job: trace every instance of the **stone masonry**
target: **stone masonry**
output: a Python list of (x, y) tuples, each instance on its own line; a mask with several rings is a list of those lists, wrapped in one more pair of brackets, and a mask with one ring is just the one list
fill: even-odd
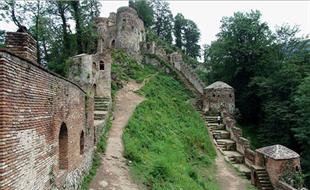
[(109, 18), (96, 18), (95, 20), (99, 36), (97, 53), (91, 55), (83, 54), (72, 57), (70, 71), (68, 79), (62, 77), (43, 68), (37, 64), (36, 51), (36, 42), (28, 33), (20, 32), (7, 32), (6, 37), (6, 49), (0, 49), (0, 84), (1, 88), (0, 97), (1, 126), (0, 131), (0, 189), (6, 190), (33, 189), (79, 189), (84, 176), (88, 173), (92, 163), (93, 152), (108, 118), (111, 107), (111, 49), (116, 48), (121, 49), (137, 58), (141, 58), (140, 49), (140, 43), (145, 40), (145, 32), (142, 20), (138, 18), (136, 11), (128, 7), (123, 7), (118, 9), (117, 13), (111, 13)]
[[(95, 21), (99, 35), (97, 53), (91, 55), (83, 54), (72, 57), (72, 62), (68, 79), (62, 77), (43, 68), (37, 64), (36, 49), (36, 42), (29, 34), (20, 32), (8, 32), (6, 36), (6, 49), (0, 49), (0, 119), (1, 123), (0, 134), (0, 190), (61, 189), (79, 189), (84, 176), (88, 173), (91, 166), (95, 146), (106, 123), (111, 109), (111, 49), (121, 49), (141, 61), (143, 52), (145, 56), (145, 63), (163, 66), (162, 61), (167, 62), (166, 69), (176, 71), (201, 97), (205, 111), (213, 109), (222, 113), (223, 125), (217, 125), (213, 123), (213, 127), (222, 127), (215, 135), (226, 140), (221, 146), (227, 149), (233, 148), (238, 154), (233, 156), (235, 162), (242, 163), (251, 168), (252, 180), (253, 184), (263, 187), (266, 178), (259, 179), (259, 175), (267, 177), (276, 173), (276, 178), (271, 179), (272, 185), (276, 187), (283, 168), (283, 163), (293, 160), (293, 168), (300, 170), (299, 155), (285, 160), (271, 158), (265, 159), (267, 154), (260, 150), (250, 150), (249, 141), (242, 136), (242, 130), (235, 126), (236, 122), (232, 114), (234, 109), (234, 90), (218, 82), (206, 88), (195, 72), (184, 62), (180, 53), (167, 54), (164, 49), (153, 42), (145, 43), (145, 31), (143, 23), (134, 9), (127, 7), (121, 7), (107, 18), (96, 18)], [(278, 150), (279, 146), (271, 147), (272, 150)], [(209, 118), (213, 122), (216, 117)], [(258, 164), (259, 160), (263, 160), (262, 164)], [(222, 102), (225, 106), (220, 106)]]
[[(71, 183), (73, 180), (70, 176), (77, 172), (74, 180), (82, 181), (83, 173), (87, 172), (91, 162), (91, 156), (93, 152), (94, 141), (92, 132), (93, 124), (93, 113), (92, 100), (87, 98), (85, 92), (79, 86), (44, 69), (28, 61), (23, 58), (4, 50), (0, 51), (1, 99), (1, 116), (0, 141), (1, 151), (0, 164), (1, 168), (0, 173), (0, 189), (6, 190), (13, 189), (49, 189), (53, 184), (59, 188), (64, 185), (68, 188), (75, 189), (76, 183)], [(83, 140), (83, 144), (79, 143)]]

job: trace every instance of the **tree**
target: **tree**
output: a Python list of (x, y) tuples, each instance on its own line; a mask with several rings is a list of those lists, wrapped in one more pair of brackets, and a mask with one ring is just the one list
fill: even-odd
[(186, 54), (194, 58), (198, 58), (196, 57), (200, 56), (200, 47), (198, 44), (198, 42), (200, 38), (200, 34), (199, 30), (197, 26), (194, 22), (190, 20), (186, 20), (186, 25), (184, 29), (184, 45)]
[(175, 44), (178, 48), (182, 49), (184, 44), (183, 39), (184, 31), (186, 23), (186, 21), (184, 17), (181, 13), (179, 13), (175, 16), (174, 21), (174, 32), (175, 40)]
[(153, 25), (154, 19), (154, 12), (149, 2), (150, 1), (144, 0), (129, 0), (129, 6), (135, 9), (136, 10), (139, 17), (144, 23), (145, 27), (149, 27)]
[(310, 185), (310, 141), (309, 143), (310, 136), (310, 132), (309, 128), (310, 124), (310, 98), (309, 100), (310, 94), (310, 74), (308, 77), (304, 78), (304, 79), (300, 85), (298, 86), (296, 95), (294, 97), (294, 101), (297, 107), (296, 113), (297, 115), (298, 120), (298, 124), (293, 130), (295, 133), (295, 137), (299, 140), (302, 151), (301, 157), (302, 159), (302, 167), (305, 172), (306, 176), (306, 181), (308, 188)]
[(72, 13), (75, 23), (76, 35), (77, 49), (77, 53), (80, 54), (84, 52), (84, 49), (82, 41), (82, 22), (81, 17), (82, 17), (81, 13), (80, 2), (79, 0), (75, 0), (70, 2)]
[(154, 12), (154, 25), (153, 29), (156, 34), (161, 38), (165, 40), (170, 44), (172, 43), (172, 38), (173, 20), (173, 16), (170, 10), (169, 5), (166, 1), (160, 0), (153, 0), (151, 4), (153, 8)]
[(269, 57), (272, 46), (273, 39), (270, 31), (268, 25), (260, 20), (261, 16), (260, 11), (252, 11), (249, 13), (236, 12), (232, 17), (224, 17), (221, 21), (221, 31), (217, 34), (218, 40), (212, 43), (210, 49), (210, 56), (212, 67), (212, 71), (210, 74), (210, 81), (221, 80), (230, 84), (235, 88), (236, 96), (236, 102), (237, 106), (240, 110), (243, 117), (246, 121), (259, 122), (259, 105), (260, 101), (255, 93), (256, 87), (255, 85), (250, 86), (251, 80), (255, 73), (260, 71), (259, 65), (265, 65), (270, 63)]
[(23, 2), (21, 2), (14, 0), (4, 0), (0, 5), (0, 20), (4, 20), (8, 22), (11, 20), (18, 28), (21, 28), (24, 23), (22, 22), (25, 21), (22, 17), (22, 16), (25, 12), (23, 8)]

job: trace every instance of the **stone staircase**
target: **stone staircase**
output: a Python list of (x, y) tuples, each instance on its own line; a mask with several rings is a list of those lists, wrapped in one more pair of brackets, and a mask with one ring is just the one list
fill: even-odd
[(257, 175), (257, 181), (259, 189), (264, 190), (273, 190), (273, 186), (272, 185), (269, 177), (267, 171), (263, 168), (255, 168), (255, 171)]
[(94, 120), (100, 120), (98, 121), (102, 120), (106, 119), (106, 118), (108, 114), (110, 102), (110, 98), (108, 97), (94, 97)]
[(225, 126), (222, 124), (219, 125), (217, 122), (217, 116), (212, 115), (214, 116), (207, 116), (205, 117), (206, 123), (211, 134), (217, 147), (224, 156), (225, 159), (229, 162), (243, 175), (247, 177), (248, 178), (250, 178), (251, 174), (251, 170), (244, 163), (244, 156), (236, 150), (236, 142), (230, 138), (230, 132), (226, 130)]

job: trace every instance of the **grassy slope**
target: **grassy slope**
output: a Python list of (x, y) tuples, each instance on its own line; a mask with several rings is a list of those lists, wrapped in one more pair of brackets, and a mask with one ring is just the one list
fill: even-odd
[[(207, 133), (204, 122), (198, 113), (188, 101), (191, 95), (179, 82), (172, 77), (153, 69), (153, 73), (159, 73), (152, 77), (146, 85), (139, 92), (148, 99), (138, 106), (125, 131), (123, 138), (125, 145), (125, 157), (132, 161), (131, 168), (135, 179), (143, 183), (150, 189), (189, 189), (193, 190), (206, 189), (210, 190), (214, 189), (218, 189), (213, 176), (213, 164), (216, 154)], [(149, 67), (146, 71), (150, 72)]]

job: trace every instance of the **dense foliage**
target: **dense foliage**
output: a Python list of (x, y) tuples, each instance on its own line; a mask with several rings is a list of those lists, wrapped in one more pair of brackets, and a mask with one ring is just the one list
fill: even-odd
[(147, 99), (139, 105), (134, 114), (130, 120), (123, 137), (125, 144), (125, 156), (132, 161), (131, 168), (134, 174), (136, 180), (140, 181), (150, 189), (191, 189), (195, 190), (204, 189), (218, 189), (212, 174), (212, 164), (216, 154), (211, 142), (208, 137), (204, 122), (200, 115), (189, 102), (190, 94), (178, 81), (160, 71), (153, 70), (154, 75), (150, 77), (148, 81), (140, 92)]
[(182, 50), (185, 54), (194, 58), (200, 57), (200, 47), (198, 44), (200, 37), (200, 32), (196, 24), (191, 20), (187, 19), (179, 12), (174, 18), (170, 9), (168, 2), (161, 0), (154, 0), (150, 1), (144, 0), (129, 0), (129, 5), (136, 10), (140, 18), (143, 20), (146, 27), (152, 30), (152, 31), (156, 36), (165, 41), (166, 44), (172, 45), (173, 39), (175, 37), (175, 45), (178, 49)]
[[(5, 0), (0, 6), (0, 20), (12, 21), (18, 28), (25, 26), (35, 39), (37, 40), (38, 58), (39, 63), (46, 66), (50, 69), (64, 76), (66, 75), (66, 61), (68, 57), (81, 53), (91, 53), (96, 51), (97, 37), (93, 24), (93, 18), (99, 16), (101, 5), (97, 0), (86, 0), (64, 1), (55, 0), (47, 1), (27, 1)], [(74, 22), (74, 26), (69, 25)]]
[(149, 1), (145, 0), (129, 0), (129, 6), (133, 8), (137, 11), (139, 17), (143, 20), (145, 27), (149, 27), (153, 25), (154, 21), (154, 12)]
[(241, 116), (239, 123), (243, 126), (253, 126), (246, 132), (255, 133), (255, 146), (263, 146), (273, 144), (282, 144), (287, 146), (300, 153), (302, 157), (302, 164), (305, 173), (310, 174), (310, 163), (309, 154), (310, 146), (309, 141), (310, 137), (309, 128), (309, 96), (310, 88), (309, 84), (310, 68), (309, 40), (307, 41), (297, 38), (298, 28), (285, 25), (278, 28), (275, 33), (271, 32), (267, 24), (261, 21), (261, 14), (257, 11), (246, 13), (237, 12), (231, 17), (224, 17), (222, 20), (221, 31), (217, 34), (218, 39), (205, 49), (205, 66), (208, 72), (207, 81), (212, 82), (218, 80), (224, 81), (232, 85), (235, 89), (237, 106), (240, 110)]

